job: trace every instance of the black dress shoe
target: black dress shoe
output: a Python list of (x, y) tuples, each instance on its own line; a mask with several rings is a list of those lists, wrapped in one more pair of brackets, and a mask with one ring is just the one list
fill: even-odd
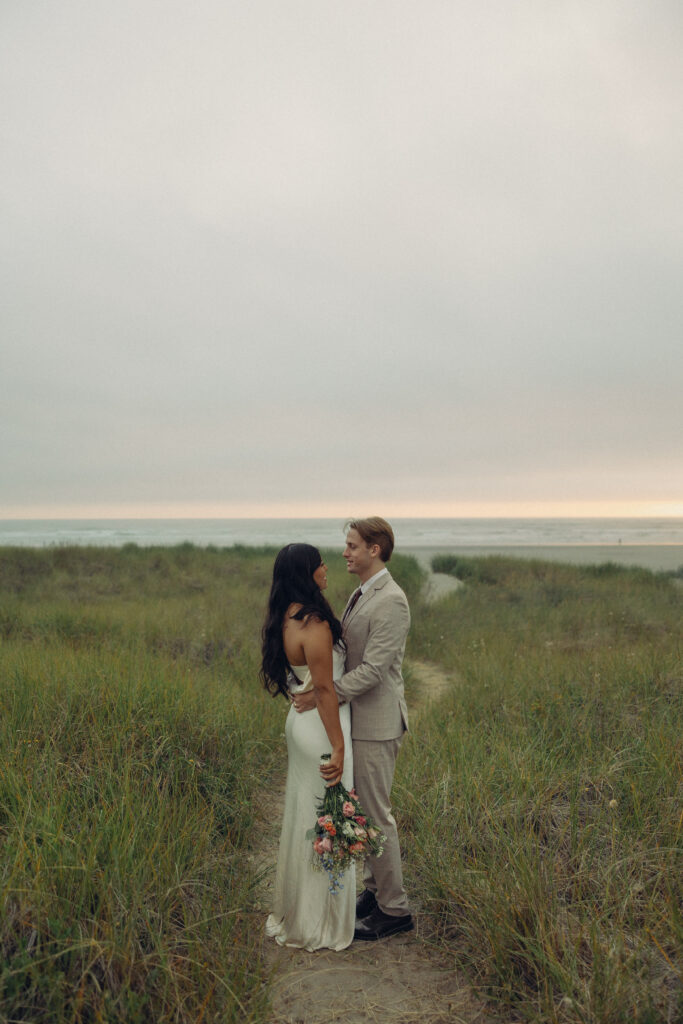
[(365, 889), (358, 897), (356, 901), (356, 919), (361, 920), (368, 917), (374, 910), (377, 906), (376, 896), (369, 890)]
[(399, 932), (412, 930), (414, 926), (412, 915), (395, 916), (387, 915), (377, 906), (368, 917), (355, 923), (354, 940), (375, 941)]

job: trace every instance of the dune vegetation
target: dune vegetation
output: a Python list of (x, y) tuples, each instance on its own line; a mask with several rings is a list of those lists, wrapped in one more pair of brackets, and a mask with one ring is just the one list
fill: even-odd
[(683, 744), (682, 588), (674, 577), (611, 565), (578, 567), (497, 557), (470, 559), (444, 556), (434, 560), (434, 570), (456, 573), (467, 585), (428, 610), (418, 610), (410, 644), (413, 657), (433, 661), (451, 676), (449, 691), (420, 717), (420, 735), (412, 737), (410, 757), (400, 758), (398, 789), (413, 885), (437, 923), (440, 939), (495, 1005), (525, 1021), (649, 1022), (683, 1020), (680, 971), (683, 890), (681, 753)]
[(0, 558), (2, 593), (0, 668), (3, 684), (0, 694), (2, 889), (0, 1019), (35, 1021), (135, 1021), (263, 1020), (267, 997), (257, 951), (259, 937), (248, 914), (253, 877), (245, 856), (252, 842), (251, 793), (270, 775), (281, 718), (256, 685), (259, 631), (272, 556), (257, 552), (201, 551), (185, 545), (174, 549), (7, 549)]
[[(0, 1021), (133, 1022), (269, 1021), (269, 978), (260, 956), (263, 923), (255, 908), (260, 837), (253, 820), (253, 795), (284, 770), (283, 702), (267, 696), (258, 683), (259, 637), (273, 556), (270, 549), (171, 547), (0, 549)], [(403, 834), (408, 882), (427, 918), (433, 940), (508, 1019), (573, 1022), (672, 1021), (683, 1013), (676, 955), (681, 943), (681, 588), (677, 580), (643, 571), (495, 559), (441, 561), (435, 567), (467, 579), (464, 588), (432, 606), (420, 602), (421, 570), (413, 559), (397, 557), (391, 564), (414, 609), (408, 657), (437, 664), (450, 678), (447, 693), (423, 709), (399, 759), (395, 804)], [(340, 609), (350, 587), (340, 556), (330, 553), (330, 600)], [(411, 685), (408, 661), (408, 697), (417, 709), (421, 697)]]

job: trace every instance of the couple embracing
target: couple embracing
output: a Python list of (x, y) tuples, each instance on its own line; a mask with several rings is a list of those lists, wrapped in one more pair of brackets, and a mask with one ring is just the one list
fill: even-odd
[[(288, 774), (272, 911), (266, 923), (266, 932), (284, 946), (343, 949), (354, 940), (376, 940), (414, 927), (403, 883), (400, 850), (390, 799), (395, 763), (408, 721), (401, 668), (410, 619), (407, 599), (386, 568), (395, 544), (391, 526), (378, 516), (349, 522), (344, 553), (348, 572), (358, 577), (359, 586), (350, 597), (340, 622), (321, 592), (327, 587), (327, 570), (317, 549), (307, 544), (290, 544), (277, 555), (263, 636), (262, 681), (274, 695), (281, 693), (292, 702), (286, 723)], [(306, 834), (315, 820), (324, 789), (339, 782), (356, 791), (363, 808), (387, 837), (382, 855), (365, 860), (364, 889), (357, 900), (354, 865), (347, 870), (342, 891), (330, 892), (326, 874), (313, 870), (312, 845)], [(321, 767), (320, 756), (331, 749), (331, 759)]]

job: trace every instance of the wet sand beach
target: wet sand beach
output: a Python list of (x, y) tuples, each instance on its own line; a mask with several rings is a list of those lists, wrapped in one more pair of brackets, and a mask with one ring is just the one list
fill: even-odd
[(536, 546), (525, 545), (511, 546), (453, 546), (396, 548), (403, 554), (414, 555), (423, 567), (430, 569), (433, 556), (440, 554), (459, 554), (465, 557), (474, 556), (499, 555), (523, 559), (538, 559), (568, 563), (577, 565), (613, 562), (620, 565), (641, 567), (654, 571), (675, 571), (683, 566), (683, 544), (670, 545), (558, 545)]

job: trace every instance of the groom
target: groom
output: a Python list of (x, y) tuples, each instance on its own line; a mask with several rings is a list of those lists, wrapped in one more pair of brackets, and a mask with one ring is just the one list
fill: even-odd
[[(334, 686), (342, 701), (350, 701), (354, 767), (354, 785), (362, 805), (387, 838), (382, 856), (368, 858), (365, 863), (364, 876), (365, 888), (357, 900), (354, 939), (371, 941), (414, 928), (404, 884), (396, 823), (391, 810), (390, 796), (396, 759), (407, 727), (407, 712), (401, 668), (410, 621), (410, 612), (405, 594), (392, 578), (386, 566), (395, 547), (392, 527), (379, 516), (349, 522), (344, 555), (349, 573), (358, 576), (359, 587), (351, 596), (342, 617), (343, 633), (346, 646), (346, 672)], [(308, 710), (296, 699), (297, 710)]]

